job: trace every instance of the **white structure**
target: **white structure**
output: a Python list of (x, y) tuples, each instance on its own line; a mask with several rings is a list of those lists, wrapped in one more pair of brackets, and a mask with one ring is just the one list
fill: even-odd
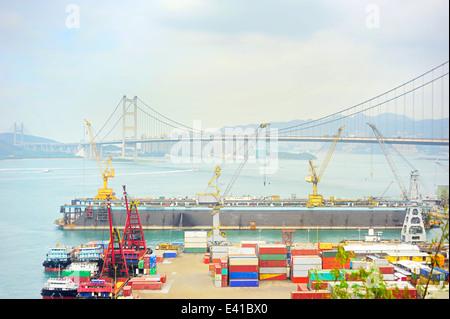
[(426, 236), (424, 224), (422, 214), (422, 209), (417, 203), (413, 203), (409, 208), (408, 206), (403, 225), (401, 236), (402, 242), (414, 244), (424, 242), (426, 241)]

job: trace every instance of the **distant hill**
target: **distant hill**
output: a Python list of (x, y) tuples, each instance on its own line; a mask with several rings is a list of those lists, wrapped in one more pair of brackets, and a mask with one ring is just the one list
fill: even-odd
[[(29, 135), (23, 135), (23, 142), (26, 143), (59, 143), (57, 141), (45, 138)], [(12, 145), (14, 144), (14, 133), (0, 133), (0, 140)], [(18, 141), (16, 142), (19, 142), (20, 136), (17, 136)]]
[[(26, 150), (14, 145), (13, 146), (14, 138), (14, 133), (0, 133), (0, 159), (14, 159), (37, 158), (73, 158), (78, 157), (71, 154), (62, 152), (54, 152), (40, 151)], [(44, 138), (28, 135), (24, 135), (24, 142), (35, 143), (58, 143), (56, 141)]]

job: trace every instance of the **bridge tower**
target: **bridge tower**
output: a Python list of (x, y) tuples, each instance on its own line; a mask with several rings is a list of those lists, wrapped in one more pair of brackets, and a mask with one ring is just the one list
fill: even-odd
[(12, 145), (16, 145), (19, 144), (17, 141), (17, 134), (20, 134), (20, 145), (21, 144), (23, 144), (24, 132), (24, 127), (22, 122), (20, 126), (18, 126), (15, 122), (14, 125), (14, 144)]
[[(137, 132), (137, 95), (133, 99), (129, 99), (124, 95), (122, 100), (123, 104), (122, 128), (122, 158), (126, 157), (125, 156), (125, 143), (127, 137), (136, 140), (138, 139)], [(137, 142), (134, 145), (134, 159), (137, 160)], [(131, 109), (133, 110), (127, 110), (127, 104), (132, 102)], [(127, 131), (132, 131), (132, 136), (127, 136)]]

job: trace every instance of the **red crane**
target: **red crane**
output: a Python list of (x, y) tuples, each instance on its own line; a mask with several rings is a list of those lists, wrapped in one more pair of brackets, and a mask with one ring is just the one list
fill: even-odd
[(127, 266), (119, 233), (117, 229), (112, 227), (111, 210), (110, 198), (107, 194), (107, 204), (109, 221), (110, 231), (110, 240), (108, 248), (106, 253), (105, 260), (101, 274), (100, 278), (105, 279), (109, 278), (115, 281), (121, 281), (121, 279), (128, 279), (129, 275)]
[(128, 205), (127, 194), (125, 189), (125, 185), (123, 185), (126, 209), (127, 209), (127, 218), (124, 230), (123, 237), (123, 249), (139, 251), (143, 255), (147, 250), (147, 248), (141, 223), (137, 206), (137, 204), (135, 201), (131, 201), (130, 205)]

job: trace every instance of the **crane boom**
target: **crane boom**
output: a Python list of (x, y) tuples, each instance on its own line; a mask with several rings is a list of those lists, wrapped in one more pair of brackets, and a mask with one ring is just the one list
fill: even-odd
[(381, 132), (377, 129), (375, 125), (371, 123), (367, 123), (372, 129), (383, 152), (393, 173), (396, 180), (406, 200), (409, 200), (409, 197), (408, 192), (404, 184), (392, 159), (391, 155), (389, 151), (386, 147), (384, 140), (385, 139)]
[(231, 189), (245, 164), (247, 162), (250, 151), (251, 151), (256, 143), (261, 131), (269, 125), (269, 123), (263, 123), (256, 129), (255, 134), (255, 144), (248, 147), (243, 160), (239, 165), (221, 197), (220, 194), (220, 190), (217, 185), (212, 184), (215, 180), (217, 184), (220, 176), (220, 172), (225, 162), (224, 160), (221, 165), (216, 166), (214, 173), (213, 178), (209, 181), (208, 186), (215, 189), (215, 193), (198, 194), (199, 198), (202, 196), (212, 196), (216, 200), (211, 207), (213, 210), (211, 214), (213, 217), (213, 225), (212, 229), (208, 234), (209, 237), (211, 237), (211, 241), (216, 243), (225, 242), (226, 233), (220, 230), (220, 210), (224, 207), (220, 205), (222, 201), (221, 199), (227, 195)]
[(311, 158), (309, 161), (310, 170), (309, 174), (306, 178), (306, 182), (313, 183), (313, 194), (309, 195), (307, 205), (308, 207), (317, 206), (324, 206), (324, 201), (322, 195), (318, 195), (317, 186), (320, 181), (322, 176), (324, 173), (334, 151), (342, 131), (345, 126), (339, 127), (339, 129), (326, 156), (318, 175), (315, 169), (316, 168), (313, 164)]
[(108, 188), (107, 181), (108, 183), (108, 178), (114, 178), (114, 169), (111, 169), (112, 157), (108, 161), (104, 170), (102, 170), (101, 160), (99, 154), (93, 133), (91, 128), (91, 124), (86, 120), (85, 120), (89, 133), (93, 150), (95, 155), (96, 159), (103, 181), (103, 188), (99, 188), (97, 196), (93, 199), (99, 199), (106, 200), (108, 196), (112, 200), (118, 199), (113, 195), (113, 190)]

